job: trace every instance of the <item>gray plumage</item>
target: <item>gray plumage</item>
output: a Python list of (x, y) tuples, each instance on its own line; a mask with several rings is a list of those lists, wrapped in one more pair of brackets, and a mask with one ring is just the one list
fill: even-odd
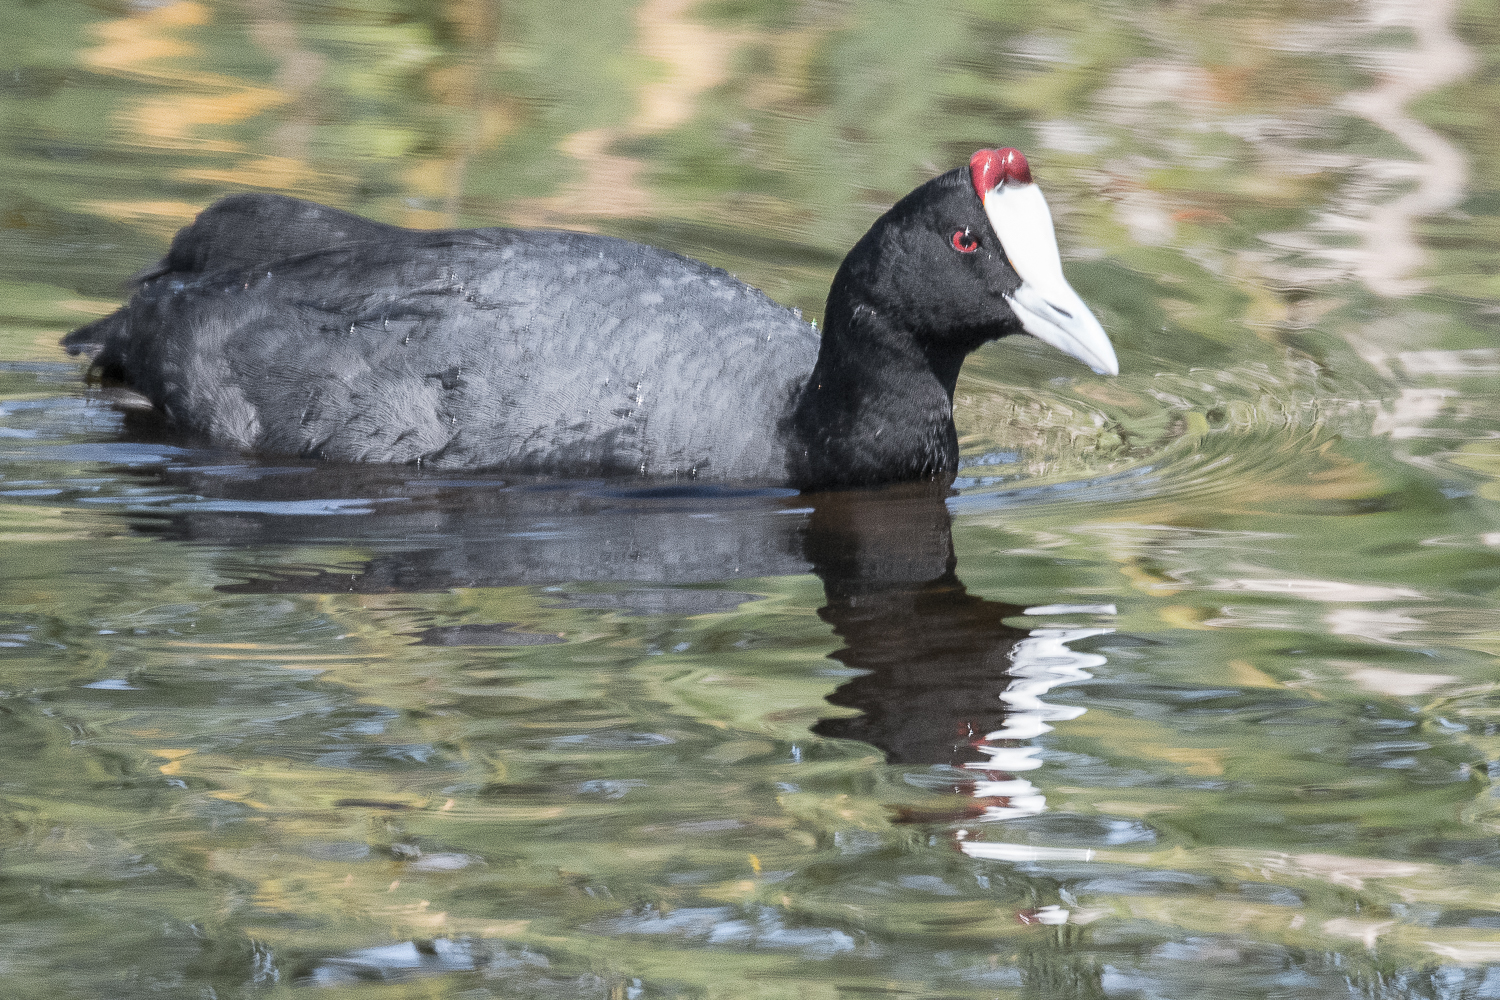
[(442, 467), (499, 467), (528, 472), (684, 474), (723, 479), (786, 480), (789, 470), (778, 422), (816, 362), (819, 337), (798, 315), (719, 269), (655, 248), (590, 234), (491, 229), (425, 233), (397, 230), (401, 238), (351, 244), (243, 270), (220, 271), (190, 280), (155, 275), (97, 338), (96, 365), (119, 369), (178, 426), (230, 447), (348, 461), (412, 463)]

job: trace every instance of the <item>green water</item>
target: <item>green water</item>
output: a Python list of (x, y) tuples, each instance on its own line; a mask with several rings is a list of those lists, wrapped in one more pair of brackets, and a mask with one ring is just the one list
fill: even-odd
[[(1500, 20), (1488, 4), (757, 3), (279, 3), (12, 3), (0, 10), (0, 786), (0, 993), (16, 998), (335, 997), (1500, 997), (1500, 685), (1500, 266)], [(255, 462), (129, 425), (55, 346), (61, 333), (119, 303), (122, 279), (155, 259), (194, 212), (228, 190), (285, 190), (407, 225), (506, 224), (583, 228), (643, 240), (716, 262), (814, 317), (839, 257), (886, 205), (922, 180), (997, 144), (1023, 148), (1053, 204), (1069, 277), (1116, 340), (1123, 374), (1103, 380), (1034, 342), (999, 342), (971, 357), (957, 395), (965, 467), (952, 497), (914, 489), (834, 496), (643, 490), (633, 483), (548, 483)]]

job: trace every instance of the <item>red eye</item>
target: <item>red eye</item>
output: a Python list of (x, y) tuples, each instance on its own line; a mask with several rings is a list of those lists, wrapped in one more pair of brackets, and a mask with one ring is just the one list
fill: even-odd
[(952, 245), (956, 251), (966, 254), (976, 252), (980, 245), (978, 238), (971, 235), (968, 229), (954, 231), (951, 240)]

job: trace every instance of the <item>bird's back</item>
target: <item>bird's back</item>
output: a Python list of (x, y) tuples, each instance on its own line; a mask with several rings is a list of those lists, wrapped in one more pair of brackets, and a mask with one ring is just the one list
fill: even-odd
[[(163, 263), (119, 312), (71, 335), (67, 343), (147, 396), (178, 425), (235, 448), (354, 461), (419, 462), (444, 467), (496, 467), (530, 472), (692, 474), (707, 478), (784, 480), (788, 474), (782, 420), (817, 359), (818, 337), (796, 314), (719, 269), (665, 251), (591, 234), (522, 230), (410, 231), (334, 213), (312, 218), (303, 233), (266, 224), (248, 241), (221, 226), (222, 251), (211, 233), (184, 231)], [(290, 259), (271, 259), (285, 248), (314, 248)], [(378, 229), (348, 232), (345, 219)]]

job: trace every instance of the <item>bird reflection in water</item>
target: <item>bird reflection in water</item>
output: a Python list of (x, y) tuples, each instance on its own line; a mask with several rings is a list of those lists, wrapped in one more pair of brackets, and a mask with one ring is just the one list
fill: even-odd
[[(806, 531), (804, 551), (825, 587), (826, 603), (819, 613), (846, 644), (831, 657), (861, 672), (828, 696), (831, 704), (860, 710), (859, 715), (823, 720), (814, 727), (818, 735), (860, 740), (880, 748), (892, 764), (929, 765), (934, 780), (914, 775), (927, 787), (966, 795), (963, 805), (938, 809), (901, 808), (899, 818), (906, 822), (997, 821), (1036, 815), (1046, 810), (1045, 796), (1022, 774), (1042, 766), (1041, 746), (1032, 742), (1059, 723), (1085, 714), (1085, 707), (1048, 704), (1042, 697), (1055, 686), (1092, 678), (1088, 671), (1106, 662), (1102, 655), (1071, 650), (1067, 643), (1112, 631), (1107, 628), (1020, 628), (1006, 622), (1027, 615), (1114, 614), (1112, 605), (1051, 605), (1028, 608), (971, 595), (958, 577), (945, 491), (930, 487), (903, 487), (872, 493), (831, 494), (818, 497)], [(1013, 860), (1035, 857), (1046, 848), (963, 842), (965, 853)]]
[[(672, 585), (814, 572), (826, 589), (821, 615), (845, 644), (830, 656), (857, 673), (828, 696), (830, 703), (859, 713), (816, 723), (816, 735), (861, 741), (880, 749), (890, 763), (925, 767), (907, 780), (928, 790), (958, 794), (952, 806), (900, 808), (898, 821), (952, 825), (965, 853), (1000, 860), (1086, 857), (1082, 850), (988, 842), (958, 826), (1031, 817), (1047, 810), (1044, 795), (1023, 775), (1044, 765), (1039, 737), (1087, 709), (1047, 703), (1043, 697), (1056, 686), (1089, 679), (1105, 657), (1071, 649), (1068, 644), (1113, 630), (1094, 627), (1020, 627), (1019, 618), (1114, 614), (1114, 606), (1053, 604), (1028, 608), (971, 595), (957, 576), (947, 486), (929, 483), (798, 496), (794, 491), (513, 481), (410, 476), (399, 470), (327, 466), (228, 470), (221, 467), (160, 469), (170, 498), (146, 529), (180, 538), (250, 545), (355, 536), (379, 552), (364, 565), (335, 569), (288, 566), (222, 588), (244, 592), (432, 592), (464, 587), (593, 582), (646, 584), (646, 589), (583, 598), (643, 604), (640, 613), (668, 610), (662, 595), (720, 602), (714, 607), (673, 606), (680, 613), (722, 612), (750, 595), (669, 589)], [(426, 643), (485, 644), (473, 636), (496, 633), (500, 645), (559, 640), (499, 624), (428, 630)]]

